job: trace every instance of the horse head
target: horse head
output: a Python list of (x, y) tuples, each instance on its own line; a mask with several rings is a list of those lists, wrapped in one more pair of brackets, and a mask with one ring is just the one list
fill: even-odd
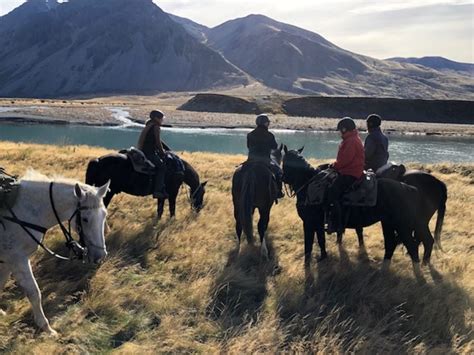
[(284, 144), (280, 144), (280, 146), (276, 149), (272, 150), (271, 154), (273, 161), (277, 163), (279, 165), (281, 165), (283, 153)]
[(310, 165), (302, 155), (304, 147), (297, 150), (289, 150), (285, 144), (284, 149), (285, 153), (283, 159), (283, 181), (288, 184), (292, 186), (296, 184), (299, 177), (307, 171), (312, 169)]
[(86, 250), (86, 255), (89, 262), (98, 263), (104, 259), (107, 254), (104, 235), (107, 211), (103, 203), (103, 199), (109, 190), (110, 181), (98, 189), (88, 185), (76, 184), (74, 188), (74, 193), (77, 203), (75, 218), (71, 223), (80, 237), (80, 246)]
[(208, 182), (207, 181), (200, 184), (199, 185), (197, 189), (191, 192), (191, 204), (194, 211), (198, 212), (203, 208), (204, 204), (204, 196), (206, 191), (205, 188)]

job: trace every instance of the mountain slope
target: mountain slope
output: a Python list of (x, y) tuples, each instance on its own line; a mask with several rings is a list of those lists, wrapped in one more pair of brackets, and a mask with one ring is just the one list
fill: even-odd
[(247, 83), (246, 76), (227, 62), (218, 54), (199, 42), (150, 0), (136, 0), (132, 2), (127, 0), (71, 0), (45, 12), (39, 12), (29, 16), (28, 21), (3, 30), (0, 34), (0, 70), (0, 96), (53, 96), (79, 94), (112, 93), (143, 93), (157, 91), (175, 91), (207, 89), (218, 86), (226, 86)]
[(386, 96), (420, 98), (473, 98), (469, 91), (474, 86), (474, 80), (468, 76), (454, 73), (444, 73), (409, 64), (378, 60), (349, 52), (336, 46), (317, 34), (282, 23), (260, 15), (251, 15), (244, 18), (229, 21), (208, 31), (207, 35), (210, 46), (220, 52), (230, 61), (266, 85), (276, 89), (305, 94), (351, 95), (364, 96)]
[(207, 40), (207, 35), (206, 35), (209, 28), (186, 18), (180, 17), (172, 14), (168, 14), (172, 20), (184, 27), (190, 34), (201, 42), (206, 42)]
[(408, 58), (396, 57), (387, 59), (387, 61), (393, 61), (401, 63), (407, 63), (420, 65), (437, 70), (449, 70), (467, 72), (474, 74), (474, 64), (458, 62), (450, 60), (446, 58), (440, 57), (428, 57), (416, 58), (412, 57)]

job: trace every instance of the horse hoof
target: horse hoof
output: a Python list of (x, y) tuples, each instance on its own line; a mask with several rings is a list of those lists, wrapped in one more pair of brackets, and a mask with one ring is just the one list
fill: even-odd
[(48, 326), (42, 328), (43, 331), (47, 336), (56, 338), (60, 335), (55, 330), (48, 325)]
[(321, 254), (317, 259), (318, 264), (319, 263), (323, 261), (328, 258), (328, 256), (325, 252), (325, 254)]

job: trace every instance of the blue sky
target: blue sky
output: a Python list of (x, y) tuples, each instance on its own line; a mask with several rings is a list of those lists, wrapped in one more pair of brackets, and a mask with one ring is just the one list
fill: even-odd
[[(416, 56), (439, 55), (455, 60), (474, 63), (474, 2), (470, 0), (320, 0), (295, 0), (291, 1), (267, 0), (153, 0), (165, 11), (188, 18), (202, 24), (212, 27), (228, 20), (254, 13), (264, 14), (277, 20), (295, 25), (318, 33), (339, 46), (354, 52), (380, 58), (399, 56)], [(25, 0), (0, 0), (0, 15), (6, 14)]]

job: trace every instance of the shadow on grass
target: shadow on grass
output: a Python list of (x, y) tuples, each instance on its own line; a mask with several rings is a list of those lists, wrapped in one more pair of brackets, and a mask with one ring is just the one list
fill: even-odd
[[(454, 283), (439, 277), (433, 279), (434, 283), (418, 283), (411, 271), (401, 276), (394, 271), (382, 272), (373, 264), (366, 261), (366, 253), (362, 250), (356, 261), (352, 263), (345, 250), (342, 246), (338, 248), (340, 256), (318, 264), (317, 269), (305, 268), (305, 278), (291, 287), (287, 284), (276, 286), (281, 324), (287, 331), (287, 345), (298, 339), (308, 347), (303, 351), (324, 351), (324, 341), (328, 342), (328, 349), (334, 349), (335, 345), (344, 352), (353, 352), (361, 349), (366, 352), (412, 352), (417, 345), (423, 344), (428, 347), (437, 347), (451, 349), (461, 346), (469, 340), (470, 328), (466, 321), (466, 315), (470, 309), (470, 297), (465, 291)], [(425, 269), (425, 273), (438, 274), (432, 267), (431, 271)]]
[(211, 289), (211, 302), (207, 309), (208, 315), (213, 319), (218, 321), (224, 329), (228, 329), (240, 326), (249, 322), (253, 322), (257, 320), (259, 312), (268, 294), (267, 285), (267, 279), (279, 271), (278, 262), (275, 253), (271, 238), (267, 238), (267, 245), (269, 253), (269, 260), (265, 260), (261, 255), (260, 250), (260, 245), (246, 245), (241, 248), (240, 256), (235, 249), (228, 253), (228, 261), (223, 271), (217, 277)]

